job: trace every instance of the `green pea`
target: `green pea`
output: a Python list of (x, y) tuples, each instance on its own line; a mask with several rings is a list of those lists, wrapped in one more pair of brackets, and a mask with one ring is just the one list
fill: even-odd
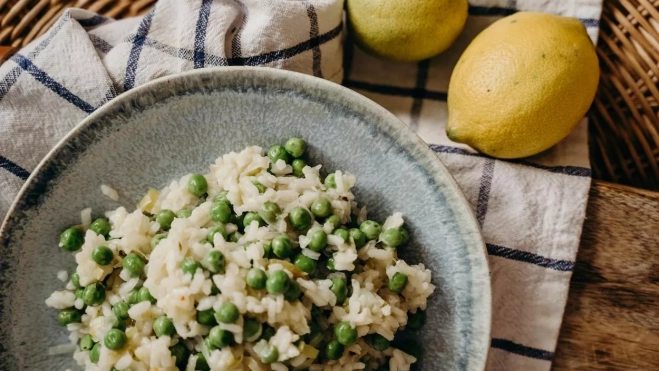
[(337, 187), (336, 184), (335, 174), (333, 173), (327, 176), (324, 181), (324, 184), (328, 189)]
[(359, 229), (355, 228), (353, 228), (349, 230), (349, 234), (352, 239), (354, 242), (356, 249), (360, 249), (366, 245), (367, 239), (366, 235)]
[(273, 164), (277, 162), (279, 159), (284, 160), (287, 164), (291, 162), (291, 158), (290, 156), (283, 146), (279, 145), (274, 145), (269, 149), (267, 154)]
[(285, 143), (284, 148), (292, 157), (297, 158), (303, 155), (306, 150), (306, 143), (302, 138), (292, 137)]
[(305, 209), (301, 207), (296, 207), (292, 209), (288, 216), (290, 224), (297, 230), (306, 230), (311, 226), (312, 222), (312, 218), (310, 213)]
[(94, 232), (99, 235), (106, 236), (108, 235), (111, 229), (111, 228), (110, 224), (108, 220), (103, 218), (99, 218), (93, 221), (88, 229), (92, 230)]
[(239, 239), (243, 236), (241, 233), (236, 231), (228, 236), (229, 238), (229, 242), (238, 243)]
[(260, 217), (258, 213), (253, 212), (249, 212), (245, 214), (243, 221), (244, 226), (246, 227), (252, 224), (252, 222), (257, 222), (259, 227), (261, 227), (265, 225), (265, 224), (264, 220)]
[(127, 304), (132, 305), (136, 304), (139, 302), (138, 295), (138, 290), (132, 290), (132, 291), (128, 293), (126, 300)]
[(88, 334), (83, 336), (80, 340), (79, 346), (81, 351), (89, 351), (93, 348), (95, 344), (91, 335)]
[(197, 371), (210, 371), (210, 368), (205, 358), (202, 353), (199, 353), (198, 356), (194, 369)]
[(209, 310), (199, 311), (196, 314), (196, 321), (201, 324), (207, 326), (213, 326), (217, 325), (217, 324), (214, 313), (215, 312), (211, 309), (207, 309)]
[(145, 267), (145, 263), (140, 256), (133, 252), (131, 252), (123, 259), (122, 264), (123, 269), (127, 270), (132, 277), (138, 277), (142, 275)]
[(261, 338), (262, 339), (268, 341), (275, 335), (276, 331), (275, 329), (264, 323)]
[(402, 243), (402, 236), (399, 230), (400, 229), (396, 229), (393, 228), (385, 230), (382, 234), (382, 235), (381, 239), (384, 244), (389, 247), (394, 247), (394, 248), (398, 246)]
[(256, 341), (260, 335), (262, 331), (262, 327), (261, 323), (254, 319), (248, 318), (244, 320), (243, 329), (243, 336), (245, 341), (252, 342)]
[(214, 244), (214, 239), (216, 234), (219, 233), (223, 238), (226, 242), (227, 237), (227, 233), (225, 228), (223, 224), (219, 224), (209, 229), (207, 236), (207, 241), (211, 243), (212, 244)]
[(382, 228), (379, 223), (376, 222), (371, 220), (367, 220), (362, 223), (361, 224), (359, 228), (365, 235), (369, 240), (373, 240), (377, 239), (382, 231)]
[(333, 256), (328, 258), (326, 266), (330, 271), (336, 271), (335, 265), (335, 261)]
[(221, 251), (215, 250), (211, 250), (206, 254), (201, 263), (204, 268), (213, 273), (224, 273), (225, 267), (225, 258)]
[(229, 223), (231, 220), (232, 212), (230, 204), (225, 201), (223, 202), (215, 202), (213, 203), (210, 211), (211, 219), (216, 222)]
[(326, 233), (322, 230), (316, 230), (311, 234), (309, 243), (307, 247), (312, 250), (318, 252), (322, 251), (326, 247), (328, 242), (328, 238)]
[(183, 209), (176, 213), (176, 217), (181, 219), (185, 219), (190, 217), (192, 213), (192, 211), (187, 209)]
[(73, 308), (68, 308), (59, 311), (57, 317), (58, 321), (61, 325), (65, 326), (72, 323), (81, 323), (81, 313), (77, 309)]
[(264, 258), (268, 258), (270, 256), (272, 249), (272, 241), (269, 242), (263, 245), (264, 250), (264, 254), (263, 256)]
[(233, 336), (231, 332), (226, 330), (221, 329), (219, 326), (214, 326), (210, 331), (207, 338), (210, 343), (214, 346), (218, 348), (222, 348), (230, 345), (231, 341), (233, 340)]
[(189, 354), (188, 350), (183, 343), (179, 339), (179, 342), (169, 348), (171, 356), (175, 357), (175, 363), (180, 369), (183, 364), (184, 366), (188, 358)]
[(336, 215), (332, 215), (325, 220), (326, 224), (328, 222), (331, 224), (333, 229), (335, 229), (340, 226), (340, 218)]
[(403, 228), (399, 228), (400, 233), (402, 238), (402, 244), (407, 243), (409, 240), (409, 234), (407, 230)]
[(291, 240), (286, 236), (276, 236), (272, 241), (272, 250), (274, 254), (280, 258), (284, 259), (289, 257), (293, 252)]
[(279, 270), (271, 273), (266, 282), (266, 288), (269, 293), (274, 295), (281, 294), (285, 293), (288, 289), (290, 285), (290, 279), (288, 275), (283, 270)]
[(79, 278), (79, 274), (74, 269), (74, 271), (71, 275), (70, 280), (76, 288), (82, 287), (80, 285)]
[[(83, 299), (84, 289), (84, 287), (79, 287), (75, 290), (74, 295), (76, 299)], [(84, 300), (83, 301), (84, 303)]]
[(101, 346), (100, 342), (94, 345), (91, 350), (89, 355), (90, 359), (90, 360), (93, 364), (97, 364), (100, 358), (100, 353), (102, 345)]
[(257, 189), (259, 193), (259, 194), (263, 194), (266, 191), (267, 187), (261, 183), (257, 181), (252, 181), (252, 183)]
[(124, 320), (129, 318), (128, 312), (129, 308), (129, 306), (126, 302), (122, 301), (120, 301), (115, 304), (112, 309), (114, 313), (120, 320)]
[(188, 181), (188, 192), (198, 197), (203, 196), (208, 190), (208, 183), (202, 174), (193, 174)]
[(309, 274), (313, 274), (315, 271), (317, 267), (317, 262), (314, 260), (302, 254), (298, 254), (294, 259), (294, 265), (304, 272), (308, 273)]
[(246, 278), (246, 282), (249, 287), (258, 290), (266, 288), (267, 274), (261, 269), (257, 268), (253, 268), (248, 271)]
[(290, 283), (288, 290), (284, 293), (284, 299), (287, 301), (294, 301), (298, 299), (301, 295), (301, 291), (300, 286), (295, 280), (291, 280)]
[(126, 334), (122, 331), (118, 329), (112, 329), (107, 332), (104, 339), (104, 343), (105, 347), (111, 350), (120, 350), (126, 345), (127, 339)]
[(66, 250), (71, 252), (78, 251), (82, 246), (84, 242), (84, 237), (83, 232), (76, 228), (69, 228), (64, 231), (60, 236), (60, 247)]
[(298, 159), (293, 160), (291, 164), (292, 168), (292, 172), (295, 177), (300, 177), (298, 178), (304, 177), (303, 169), (308, 165), (306, 161), (307, 160), (305, 160), (301, 158), (296, 158)]
[(338, 236), (342, 238), (345, 243), (349, 242), (349, 240), (350, 234), (348, 230), (343, 228), (336, 228), (338, 229), (334, 230), (333, 234)]
[(426, 322), (426, 312), (419, 309), (415, 312), (417, 313), (412, 313), (408, 314), (408, 320), (406, 328), (412, 330), (418, 330), (422, 328), (425, 324)]
[(147, 288), (143, 286), (139, 289), (138, 294), (138, 302), (142, 302), (147, 301), (151, 303), (151, 304), (155, 304), (156, 303), (156, 299), (152, 296), (150, 292)]
[(355, 343), (358, 337), (357, 330), (351, 326), (349, 322), (341, 322), (335, 325), (334, 332), (336, 338), (340, 343), (344, 345), (349, 346)]
[(388, 286), (389, 290), (395, 293), (399, 293), (403, 291), (406, 286), (408, 281), (408, 277), (406, 275), (399, 272), (396, 272), (391, 279), (388, 284)]
[(122, 320), (118, 320), (116, 324), (113, 327), (125, 332), (126, 328), (126, 325), (124, 321)]
[(227, 191), (223, 191), (217, 194), (214, 200), (214, 202), (226, 202), (230, 204), (230, 202), (227, 197), (228, 193)]
[(243, 214), (239, 216), (236, 215), (232, 215), (231, 223), (232, 223), (238, 226), (239, 229), (243, 230), (245, 225), (244, 224), (244, 220), (245, 214)]
[(341, 306), (344, 302), (348, 294), (348, 290), (347, 285), (345, 280), (337, 277), (332, 279), (332, 285), (330, 289), (336, 296), (336, 305)]
[(212, 283), (211, 290), (211, 295), (216, 295), (220, 293), (219, 287), (218, 289), (216, 285), (213, 281)]
[(259, 212), (259, 216), (265, 221), (269, 224), (275, 223), (277, 221), (277, 217), (281, 214), (281, 209), (276, 203), (272, 202), (265, 202), (262, 206)]
[(324, 198), (318, 198), (312, 202), (311, 207), (311, 212), (317, 217), (324, 218), (332, 215), (332, 208), (331, 203), (328, 199)]
[(85, 287), (83, 294), (83, 302), (88, 306), (97, 306), (103, 303), (106, 297), (106, 293), (104, 287), (99, 283), (94, 283), (96, 284), (91, 284)]
[(161, 229), (166, 231), (170, 229), (173, 221), (175, 217), (175, 215), (173, 211), (166, 209), (164, 209), (157, 212), (156, 217), (156, 221), (160, 226)]
[(94, 261), (99, 265), (104, 266), (109, 265), (114, 259), (114, 254), (110, 248), (106, 246), (97, 246), (92, 252), (91, 256)]
[(325, 347), (325, 353), (326, 357), (330, 360), (337, 360), (341, 358), (344, 352), (344, 347), (339, 341), (335, 340), (330, 340)]
[(200, 266), (201, 265), (192, 258), (186, 258), (180, 263), (180, 267), (184, 274), (191, 274), (193, 277), (197, 270)]
[(153, 250), (163, 239), (167, 238), (168, 234), (166, 233), (161, 233), (163, 234), (158, 234), (153, 237), (150, 243), (151, 249)]
[(377, 333), (372, 335), (372, 344), (373, 348), (379, 351), (384, 351), (390, 347), (390, 342), (384, 337)]
[(259, 356), (262, 362), (268, 364), (273, 363), (277, 361), (279, 357), (279, 353), (277, 348), (273, 345), (272, 344), (268, 344), (260, 351)]
[(222, 304), (217, 312), (215, 312), (215, 317), (218, 322), (225, 323), (229, 324), (234, 323), (239, 319), (240, 313), (236, 305), (232, 303), (228, 302), (221, 303)]
[(174, 325), (170, 319), (165, 316), (161, 316), (156, 319), (153, 324), (153, 330), (157, 337), (169, 336), (173, 336), (176, 332)]

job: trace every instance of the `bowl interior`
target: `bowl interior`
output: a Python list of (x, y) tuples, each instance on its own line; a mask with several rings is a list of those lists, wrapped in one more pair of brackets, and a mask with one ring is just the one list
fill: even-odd
[[(80, 210), (92, 207), (94, 218), (123, 204), (131, 211), (149, 187), (160, 188), (173, 179), (190, 172), (203, 172), (220, 155), (252, 145), (268, 146), (296, 135), (309, 142), (311, 163), (323, 164), (323, 170), (348, 170), (357, 176), (356, 200), (367, 207), (371, 215), (381, 221), (396, 210), (403, 213), (414, 243), (399, 253), (407, 260), (430, 267), (437, 288), (429, 303), (427, 326), (413, 336), (424, 347), (421, 370), (483, 370), (489, 344), (490, 316), (490, 282), (481, 237), (466, 202), (450, 176), (428, 147), (392, 115), (370, 101), (335, 84), (293, 73), (267, 69), (222, 68), (217, 70), (196, 71), (156, 81), (129, 92), (94, 113), (53, 150), (27, 184), (5, 223), (0, 241), (4, 269), (0, 273), (0, 343), (3, 350), (0, 361), (10, 369), (27, 370), (64, 369), (75, 366), (70, 355), (47, 356), (48, 347), (67, 342), (67, 331), (56, 323), (56, 311), (45, 306), (44, 301), (52, 292), (65, 286), (56, 277), (58, 270), (74, 268), (74, 258), (57, 246), (59, 233), (67, 226), (80, 223)], [(117, 204), (101, 194), (100, 184), (110, 185), (119, 191), (121, 201)]]

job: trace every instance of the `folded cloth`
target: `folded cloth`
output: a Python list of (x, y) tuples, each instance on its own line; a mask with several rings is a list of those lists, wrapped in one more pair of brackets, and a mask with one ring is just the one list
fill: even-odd
[(443, 132), (446, 119), (446, 89), (453, 64), (472, 38), (495, 20), (518, 10), (537, 10), (581, 18), (594, 41), (598, 31), (601, 0), (471, 0), (468, 24), (453, 48), (438, 57), (414, 65), (377, 60), (347, 42), (343, 58), (343, 0), (294, 1), (290, 0), (160, 0), (147, 16), (117, 21), (77, 9), (67, 10), (47, 33), (20, 51), (0, 67), (0, 215), (4, 217), (20, 186), (54, 144), (91, 112), (124, 91), (162, 76), (196, 68), (237, 65), (275, 67), (301, 72), (339, 82), (380, 103), (412, 127), (435, 150), (457, 180), (475, 212), (486, 241), (492, 273), (493, 297), (493, 330), (488, 370), (549, 370), (558, 336), (585, 212), (590, 179), (585, 120), (567, 139), (543, 154), (522, 161), (501, 161), (477, 154), (469, 148), (449, 142)]

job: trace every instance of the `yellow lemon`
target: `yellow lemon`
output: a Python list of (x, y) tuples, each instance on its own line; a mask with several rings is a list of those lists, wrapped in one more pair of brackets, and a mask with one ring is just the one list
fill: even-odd
[(449, 48), (454, 42), (463, 29), (468, 13), (468, 5), (467, 0), (347, 0), (347, 9), (349, 29), (358, 45), (366, 51), (381, 57), (401, 61), (417, 61), (435, 56)]
[(452, 74), (448, 91), (448, 115), (447, 134), (451, 140), (467, 144), (481, 152), (498, 158), (518, 158), (533, 155), (550, 148), (568, 135), (585, 115), (596, 94), (599, 75), (598, 61), (594, 47), (582, 23), (578, 19), (541, 13), (521, 12), (497, 21), (477, 36), (461, 56)]

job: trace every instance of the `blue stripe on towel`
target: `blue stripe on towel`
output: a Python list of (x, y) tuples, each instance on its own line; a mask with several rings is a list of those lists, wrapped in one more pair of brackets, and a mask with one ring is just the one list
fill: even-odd
[[(553, 173), (557, 173), (567, 175), (585, 177), (591, 177), (591, 170), (587, 168), (575, 166), (549, 166), (537, 164), (521, 160), (504, 160), (508, 163), (512, 163), (535, 168), (548, 171)], [(456, 154), (460, 155), (485, 158), (490, 158), (487, 156), (482, 154), (471, 152), (461, 148), (454, 147), (443, 145), (439, 145), (431, 144), (430, 147), (436, 152), (441, 153)]]
[(529, 252), (491, 244), (486, 244), (488, 254), (490, 255), (532, 264), (546, 268), (559, 271), (570, 272), (574, 270), (575, 263), (570, 261), (553, 259), (547, 258), (540, 255)]
[(147, 37), (155, 11), (155, 6), (150, 12), (145, 15), (140, 24), (129, 55), (128, 58), (124, 82), (124, 91), (128, 91), (134, 87), (137, 69), (142, 49)]
[(212, 0), (202, 0), (202, 2), (199, 13), (199, 17), (196, 26), (195, 35), (194, 54), (193, 58), (194, 64), (194, 68), (196, 69), (205, 67), (205, 41), (210, 13)]
[(29, 73), (38, 81), (55, 93), (88, 114), (92, 113), (95, 109), (95, 108), (74, 94), (35, 65), (28, 59), (20, 54), (16, 54), (11, 59), (18, 64), (21, 68)]
[(446, 101), (447, 97), (447, 94), (443, 92), (438, 92), (420, 88), (406, 88), (388, 85), (374, 84), (359, 81), (349, 80), (344, 80), (343, 85), (349, 88), (362, 90), (385, 95), (390, 95), (408, 97), (441, 101)]
[(553, 358), (553, 352), (547, 351), (518, 344), (509, 340), (493, 338), (491, 341), (491, 347), (496, 349), (500, 349), (508, 352), (526, 357), (540, 360), (551, 361)]
[(25, 180), (29, 177), (30, 173), (26, 170), (17, 164), (7, 158), (0, 155), (0, 167), (6, 170), (23, 180)]

